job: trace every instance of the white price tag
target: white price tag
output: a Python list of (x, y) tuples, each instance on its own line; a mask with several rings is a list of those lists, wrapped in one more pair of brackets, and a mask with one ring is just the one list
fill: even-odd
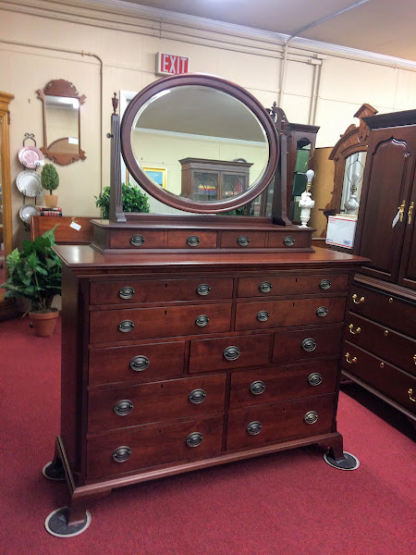
[(82, 226), (74, 222), (73, 221), (70, 225), (70, 227), (78, 231), (80, 230)]
[(392, 222), (392, 228), (394, 228), (397, 224), (399, 220), (400, 216), (400, 209), (399, 209), (395, 217)]

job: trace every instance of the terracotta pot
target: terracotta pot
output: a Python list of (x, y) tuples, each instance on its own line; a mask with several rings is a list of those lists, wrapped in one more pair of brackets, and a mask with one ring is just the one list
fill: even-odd
[(57, 207), (58, 205), (58, 196), (56, 195), (45, 195), (44, 198), (45, 203), (46, 207), (53, 208)]
[(45, 337), (51, 336), (56, 326), (57, 320), (59, 313), (58, 309), (55, 308), (48, 312), (43, 313), (39, 312), (29, 312), (29, 317), (32, 323), (34, 330), (36, 336)]

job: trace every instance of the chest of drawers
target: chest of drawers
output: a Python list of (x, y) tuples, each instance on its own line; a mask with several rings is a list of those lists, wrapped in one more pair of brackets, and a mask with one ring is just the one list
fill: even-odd
[(85, 513), (85, 503), (116, 488), (143, 481), (315, 443), (331, 448), (335, 456), (342, 456), (342, 436), (337, 432), (336, 422), (342, 330), (351, 275), (362, 259), (322, 249), (317, 253), (294, 253), (289, 257), (264, 252), (215, 254), (203, 253), (174, 258), (166, 253), (144, 252), (133, 257), (125, 253), (106, 255), (88, 247), (62, 246), (55, 248), (63, 261), (62, 431), (57, 441), (57, 458), (63, 462), (71, 492), (71, 522)]

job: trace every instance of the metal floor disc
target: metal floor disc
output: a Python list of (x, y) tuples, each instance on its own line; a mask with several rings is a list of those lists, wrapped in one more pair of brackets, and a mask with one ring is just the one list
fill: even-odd
[(51, 535), (62, 538), (74, 537), (84, 532), (89, 526), (91, 522), (91, 516), (88, 510), (83, 523), (69, 526), (67, 524), (69, 513), (69, 507), (63, 507), (52, 512), (45, 520), (45, 528)]
[(63, 468), (63, 466), (59, 467), (55, 467), (53, 466), (53, 462), (52, 461), (48, 463), (42, 468), (42, 475), (49, 480), (57, 481), (62, 482), (60, 481), (65, 481), (65, 476)]
[(350, 471), (358, 469), (360, 463), (358, 459), (354, 456), (348, 452), (344, 452), (345, 459), (341, 460), (342, 461), (337, 461), (327, 453), (324, 454), (323, 457), (326, 463), (335, 468), (342, 470)]

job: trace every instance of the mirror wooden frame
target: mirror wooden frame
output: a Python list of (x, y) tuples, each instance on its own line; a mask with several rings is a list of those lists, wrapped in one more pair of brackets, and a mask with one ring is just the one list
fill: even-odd
[[(81, 106), (85, 103), (86, 95), (79, 95), (76, 88), (71, 82), (61, 79), (57, 80), (52, 80), (42, 89), (37, 89), (38, 98), (42, 100), (43, 108), (43, 138), (44, 146), (40, 148), (43, 154), (56, 163), (60, 165), (68, 165), (81, 159), (83, 160), (87, 157), (85, 153), (81, 148)], [(54, 151), (52, 147), (56, 141), (48, 146), (47, 133), (46, 95), (74, 98), (79, 101), (78, 116), (78, 154), (71, 153), (59, 152)], [(60, 140), (67, 137), (62, 137)]]
[[(223, 79), (203, 74), (185, 74), (160, 79), (148, 86), (135, 96), (128, 106), (121, 123), (121, 151), (128, 170), (137, 182), (152, 196), (158, 200), (174, 208), (194, 213), (207, 214), (219, 213), (239, 208), (249, 203), (266, 189), (275, 174), (279, 157), (279, 141), (274, 122), (266, 110), (255, 97), (241, 87)], [(268, 140), (269, 158), (265, 171), (255, 185), (239, 196), (231, 199), (209, 202), (196, 202), (173, 194), (154, 184), (142, 170), (137, 162), (133, 152), (131, 141), (131, 129), (136, 115), (149, 99), (167, 89), (183, 86), (196, 86), (194, 85), (213, 88), (229, 95), (243, 103), (257, 118), (262, 126)]]

